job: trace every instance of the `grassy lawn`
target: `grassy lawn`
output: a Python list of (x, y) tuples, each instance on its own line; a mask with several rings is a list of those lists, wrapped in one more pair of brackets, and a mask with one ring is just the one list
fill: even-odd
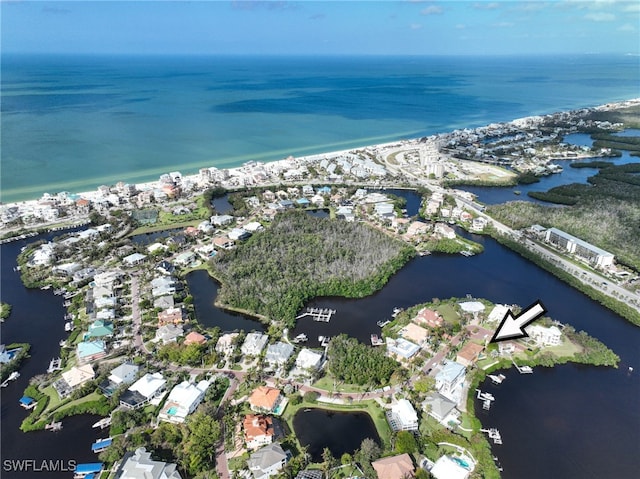
[[(318, 380), (313, 386), (314, 387), (328, 391), (334, 391), (334, 386), (333, 379), (328, 375)], [(349, 384), (340, 384), (335, 391), (342, 392), (365, 392), (369, 390), (366, 386), (362, 386)]]
[(434, 309), (440, 313), (446, 322), (451, 323), (459, 319), (459, 315), (451, 304), (448, 303), (444, 304), (440, 304)]
[(549, 352), (558, 357), (574, 356), (574, 354), (582, 351), (581, 347), (571, 342), (566, 339), (564, 339), (561, 345), (546, 348), (543, 350)]
[(43, 414), (57, 408), (61, 401), (59, 396), (55, 390), (51, 384), (41, 391), (49, 397), (49, 402)]
[(95, 392), (93, 392), (88, 395), (78, 399), (65, 404), (56, 411), (62, 411), (70, 407), (87, 402), (92, 401), (96, 401), (103, 397), (102, 395)]
[(282, 417), (287, 423), (291, 431), (294, 431), (293, 424), (293, 418), (298, 410), (308, 408), (316, 408), (328, 410), (349, 411), (362, 411), (367, 413), (372, 419), (382, 442), (384, 448), (390, 448), (390, 441), (391, 431), (387, 421), (383, 410), (375, 401), (360, 402), (351, 404), (331, 404), (327, 403), (302, 401), (300, 404), (296, 405), (289, 404)]

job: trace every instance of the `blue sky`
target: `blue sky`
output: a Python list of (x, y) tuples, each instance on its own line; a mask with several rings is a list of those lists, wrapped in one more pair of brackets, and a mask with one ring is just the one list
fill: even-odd
[(38, 53), (219, 54), (396, 54), (429, 55), (463, 54), (470, 55), (583, 53), (640, 53), (640, 2), (611, 0), (502, 1), (311, 1), (139, 1), (135, 2), (107, 1), (88, 2), (84, 1), (49, 2), (1, 0), (1, 48), (3, 53), (26, 52)]

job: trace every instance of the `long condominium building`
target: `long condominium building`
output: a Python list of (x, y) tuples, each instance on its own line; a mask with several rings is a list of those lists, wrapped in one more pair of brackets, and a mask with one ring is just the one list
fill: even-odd
[(545, 240), (559, 248), (564, 250), (586, 260), (594, 266), (605, 267), (613, 265), (614, 259), (614, 255), (593, 245), (562, 231), (555, 228), (549, 228), (546, 232)]

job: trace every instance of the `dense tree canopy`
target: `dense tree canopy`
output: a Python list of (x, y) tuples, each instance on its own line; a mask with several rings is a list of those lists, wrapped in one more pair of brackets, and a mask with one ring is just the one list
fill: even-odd
[(334, 295), (350, 297), (361, 297), (372, 293), (383, 286), (389, 278), (394, 273), (413, 256), (414, 250), (400, 242), (366, 225), (322, 218), (316, 218), (299, 211), (291, 211), (277, 216), (270, 228), (252, 238), (234, 250), (217, 255), (211, 262), (214, 274), (223, 284), (219, 299), (222, 303), (292, 324), (297, 312), (307, 300), (313, 297)]
[(343, 334), (331, 339), (329, 344), (328, 353), (328, 370), (334, 378), (352, 384), (363, 385), (367, 384), (376, 385), (384, 385), (388, 383), (392, 374), (400, 365), (394, 360), (386, 356), (383, 348), (374, 348), (363, 344)]

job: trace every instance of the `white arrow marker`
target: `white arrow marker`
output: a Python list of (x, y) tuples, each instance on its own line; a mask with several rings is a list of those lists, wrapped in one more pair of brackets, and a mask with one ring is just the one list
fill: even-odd
[(490, 342), (497, 342), (512, 339), (516, 339), (529, 336), (523, 328), (544, 314), (547, 311), (539, 300), (525, 309), (518, 315), (514, 317), (510, 309), (505, 315)]

